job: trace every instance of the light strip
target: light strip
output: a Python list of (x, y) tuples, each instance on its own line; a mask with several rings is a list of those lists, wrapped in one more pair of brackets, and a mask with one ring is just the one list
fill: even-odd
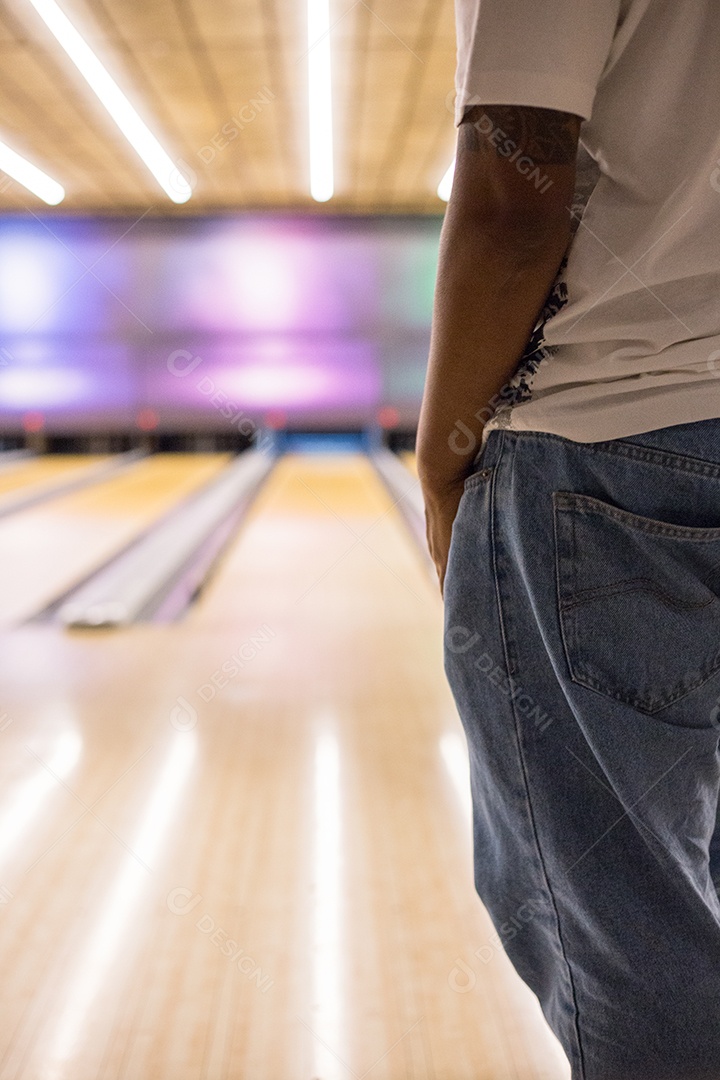
[(338, 1052), (343, 1044), (342, 1004), (343, 999), (342, 959), (345, 954), (343, 946), (341, 869), (343, 852), (340, 757), (337, 739), (331, 730), (325, 729), (319, 732), (315, 750), (314, 795), (313, 892), (314, 901), (312, 943), (313, 951), (313, 1007), (312, 1028), (315, 1033), (313, 1075), (333, 1080), (347, 1075), (345, 1066), (338, 1067)]
[(17, 153), (4, 143), (0, 142), (0, 170), (18, 182), (49, 205), (57, 205), (65, 198), (65, 190), (61, 185)]
[(83, 742), (75, 730), (65, 730), (57, 738), (52, 756), (46, 762), (28, 746), (26, 747), (35, 759), (30, 776), (11, 798), (2, 807), (0, 814), (0, 863), (4, 862), (22, 842), (27, 849), (27, 834), (34, 822), (47, 816), (47, 804), (51, 796), (57, 793), (59, 783), (63, 784), (81, 756)]
[(463, 813), (466, 819), (470, 821), (472, 814), (472, 809), (468, 753), (465, 741), (461, 735), (455, 732), (446, 732), (440, 738), (440, 752), (461, 803)]
[(28, 0), (32, 5), (88, 83), (112, 118), (171, 200), (176, 203), (184, 203), (191, 197), (192, 189), (186, 180), (89, 46), (54, 0)]
[(310, 159), (310, 189), (313, 199), (319, 202), (329, 201), (334, 191), (331, 64), (329, 30), (329, 0), (308, 0), (308, 91)]
[(455, 158), (452, 162), (443, 176), (438, 186), (437, 191), (438, 196), (443, 200), (447, 202), (450, 198), (455, 168)]
[(64, 1080), (72, 1071), (70, 1062), (78, 1057), (78, 1045), (82, 1043), (91, 1027), (89, 1015), (95, 1001), (105, 989), (113, 986), (113, 974), (118, 968), (118, 953), (128, 953), (137, 937), (138, 914), (137, 907), (147, 886), (148, 872), (162, 855), (168, 832), (178, 825), (177, 816), (197, 753), (197, 738), (194, 730), (175, 734), (156, 782), (138, 822), (136, 835), (128, 846), (128, 853), (121, 863), (116, 876), (109, 888), (94, 924), (90, 925), (86, 917), (81, 948), (75, 951), (72, 971), (63, 978), (62, 996), (53, 1018), (55, 1028), (41, 1071), (44, 1080)]

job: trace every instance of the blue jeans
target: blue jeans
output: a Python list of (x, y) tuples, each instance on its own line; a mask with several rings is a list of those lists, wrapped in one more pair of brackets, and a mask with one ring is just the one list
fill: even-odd
[(718, 826), (720, 707), (720, 418), (600, 443), (582, 444), (544, 433), (492, 431), (465, 489), (453, 530), (445, 593), (445, 667), (466, 734), (470, 753), (476, 886), (515, 969), (536, 994), (571, 1063), (573, 1080), (720, 1080), (720, 833)]

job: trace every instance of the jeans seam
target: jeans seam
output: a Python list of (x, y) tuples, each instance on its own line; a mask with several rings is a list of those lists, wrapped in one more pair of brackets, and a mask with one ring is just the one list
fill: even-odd
[(464, 482), (463, 488), (464, 492), (472, 491), (482, 486), (486, 483), (491, 471), (489, 468), (485, 467), (470, 475)]
[[(579, 1080), (584, 1080), (586, 1073), (579, 1021), (579, 1008), (572, 968), (568, 958), (562, 933), (560, 915), (542, 851), (532, 804), (525, 757), (522, 744), (518, 715), (514, 698), (509, 702), (512, 712), (518, 756), (523, 782), (525, 799), (534, 845), (539, 862), (543, 880), (549, 897), (554, 917), (557, 938), (567, 973), (574, 1011), (573, 1021), (578, 1060), (581, 1075)], [(496, 483), (503, 452), (505, 432), (501, 430), (491, 482), (490, 497), (490, 534), (497, 607), (504, 661), (507, 673), (511, 671), (511, 667), (503, 615), (503, 605), (497, 569), (497, 555), (495, 509)], [(511, 449), (513, 459), (515, 452), (515, 442)]]
[(520, 438), (534, 438), (583, 448), (586, 452), (598, 455), (605, 454), (619, 456), (652, 464), (714, 479), (720, 480), (720, 463), (708, 461), (704, 459), (648, 446), (638, 442), (624, 442), (620, 440), (607, 440), (591, 443), (581, 442), (547, 432), (528, 431), (510, 431), (516, 442)]
[(602, 444), (602, 450), (608, 453), (678, 471), (720, 480), (720, 464), (706, 461), (700, 458), (695, 458), (688, 455), (665, 451), (638, 443), (628, 443), (615, 442), (608, 444)]

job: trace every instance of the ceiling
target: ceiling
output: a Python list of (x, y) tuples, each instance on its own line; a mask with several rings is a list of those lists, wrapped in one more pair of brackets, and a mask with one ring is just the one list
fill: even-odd
[[(194, 186), (193, 198), (181, 208), (171, 204), (27, 0), (0, 1), (0, 138), (60, 182), (68, 194), (58, 210), (193, 214), (243, 208), (283, 208), (360, 213), (440, 213), (445, 206), (436, 195), (437, 184), (451, 160), (454, 147), (452, 100), (455, 48), (452, 0), (331, 0), (336, 193), (329, 203), (317, 204), (309, 196), (305, 0), (59, 0), (64, 10)], [(0, 210), (47, 209), (40, 201), (0, 173)]]

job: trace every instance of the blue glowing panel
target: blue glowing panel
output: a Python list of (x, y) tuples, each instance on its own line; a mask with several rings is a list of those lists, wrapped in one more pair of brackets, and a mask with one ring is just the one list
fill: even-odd
[(106, 426), (132, 427), (137, 410), (138, 379), (129, 351), (121, 342), (92, 342), (46, 339), (29, 337), (10, 339), (0, 362), (0, 418), (13, 429), (18, 427), (25, 414), (39, 412), (57, 425), (75, 427), (80, 421), (84, 427), (96, 429)]

